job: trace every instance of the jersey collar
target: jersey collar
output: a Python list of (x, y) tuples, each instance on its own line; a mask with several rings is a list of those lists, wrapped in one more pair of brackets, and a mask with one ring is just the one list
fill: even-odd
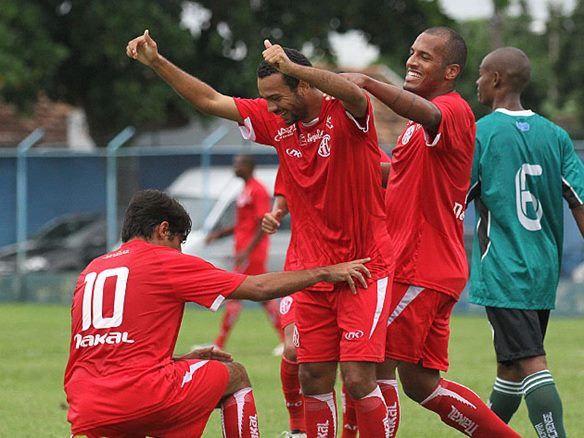
[(512, 116), (532, 116), (536, 114), (531, 110), (523, 110), (515, 111), (509, 110), (505, 108), (499, 108), (495, 109), (496, 112), (500, 112), (507, 115)]

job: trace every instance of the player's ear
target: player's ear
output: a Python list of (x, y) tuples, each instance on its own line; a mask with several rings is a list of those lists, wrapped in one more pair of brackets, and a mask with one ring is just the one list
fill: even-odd
[(446, 67), (445, 78), (447, 80), (452, 81), (456, 79), (460, 73), (461, 69), (460, 65), (456, 64), (451, 64)]
[(161, 223), (156, 226), (153, 232), (154, 236), (152, 236), (158, 240), (164, 240), (164, 239), (169, 237), (170, 235), (170, 226), (168, 222), (169, 221), (162, 221)]

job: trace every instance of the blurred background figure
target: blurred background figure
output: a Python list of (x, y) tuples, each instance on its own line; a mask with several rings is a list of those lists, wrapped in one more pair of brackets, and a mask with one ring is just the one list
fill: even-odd
[[(236, 217), (235, 224), (209, 233), (206, 239), (207, 244), (213, 241), (233, 234), (235, 238), (234, 257), (234, 271), (245, 274), (252, 275), (265, 273), (269, 242), (268, 235), (262, 231), (261, 222), (264, 214), (270, 210), (270, 197), (266, 188), (254, 176), (255, 161), (250, 155), (236, 155), (233, 161), (233, 170), (235, 175), (243, 180), (245, 185), (236, 202)], [(220, 348), (224, 348), (230, 333), (242, 310), (242, 303), (237, 301), (230, 301), (226, 306), (220, 325), (219, 333), (213, 343)], [(266, 301), (262, 305), (271, 323), (282, 339), (277, 301)], [(274, 352), (278, 353), (279, 347)]]

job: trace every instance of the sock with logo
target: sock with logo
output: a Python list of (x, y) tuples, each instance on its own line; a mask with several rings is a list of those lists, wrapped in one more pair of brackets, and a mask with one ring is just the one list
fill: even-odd
[(303, 397), (301, 391), (298, 376), (298, 371), (299, 367), (297, 363), (289, 360), (282, 356), (281, 359), (280, 373), (284, 397), (289, 416), (290, 430), (295, 430), (304, 431), (305, 429)]
[(362, 398), (354, 400), (355, 409), (357, 416), (357, 420), (359, 431), (360, 438), (370, 438), (389, 437), (388, 409), (379, 386), (377, 386), (372, 392)]
[(278, 334), (281, 342), (283, 342), (284, 338), (284, 334), (280, 324), (280, 320), (279, 305), (278, 300), (270, 300), (262, 303), (263, 308), (267, 315), (270, 322)]
[(259, 428), (256, 407), (251, 386), (242, 389), (227, 397), (221, 404), (221, 411), (223, 436), (230, 438), (252, 438), (259, 437)]
[(238, 301), (234, 300), (227, 300), (221, 322), (220, 326), (220, 330), (218, 335), (214, 342), (215, 345), (222, 349), (224, 348), (225, 344), (230, 333), (241, 312), (242, 308), (242, 303)]
[(358, 430), (356, 412), (355, 413), (354, 400), (349, 396), (343, 384), (342, 391), (342, 410), (343, 414), (342, 429), (342, 433), (341, 438), (356, 438)]
[(497, 377), (491, 393), (488, 404), (493, 412), (506, 423), (508, 423), (520, 405), (523, 395), (522, 382), (513, 382), (504, 380)]
[(515, 432), (492, 411), (481, 400), (473, 391), (459, 384), (441, 378), (439, 384), (432, 394), (419, 404), (437, 413), (441, 418), (443, 422), (467, 435), (475, 438), (512, 437), (520, 438), (520, 435)]
[(539, 437), (555, 437), (564, 438), (566, 434), (563, 423), (563, 414), (562, 403), (558, 392), (551, 374), (548, 369), (531, 374), (523, 380), (523, 389), (528, 410), (529, 417), (537, 432)]
[(389, 436), (391, 438), (396, 437), (399, 426), (400, 418), (400, 409), (398, 389), (398, 384), (396, 379), (389, 380), (376, 380), (381, 390), (382, 394), (387, 406), (388, 412)]
[(316, 395), (304, 396), (304, 405), (306, 428), (307, 437), (332, 438), (336, 437), (337, 417), (337, 411), (334, 390), (333, 392)]

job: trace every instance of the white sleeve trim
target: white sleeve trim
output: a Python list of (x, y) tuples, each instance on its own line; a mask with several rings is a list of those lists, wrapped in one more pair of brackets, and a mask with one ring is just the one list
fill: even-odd
[(239, 125), (239, 127), (242, 137), (246, 140), (255, 141), (256, 137), (255, 133), (250, 117), (246, 117), (243, 122), (243, 125)]
[(584, 204), (583, 200), (582, 199), (570, 184), (563, 176), (562, 179), (562, 180), (564, 184), (568, 187), (580, 204), (580, 205)]
[(368, 113), (365, 122), (365, 126), (361, 126), (360, 124), (350, 112), (346, 111), (345, 112), (346, 114), (355, 124), (362, 132), (367, 133), (369, 130), (369, 122), (370, 116)]
[(225, 299), (226, 298), (222, 295), (218, 295), (212, 304), (210, 308), (211, 311), (216, 312), (219, 308)]
[(441, 133), (440, 132), (438, 133), (437, 134), (434, 139), (430, 144), (429, 142), (428, 135), (426, 131), (424, 129), (424, 137), (426, 142), (426, 146), (429, 147), (435, 147), (439, 141), (441, 137)]

